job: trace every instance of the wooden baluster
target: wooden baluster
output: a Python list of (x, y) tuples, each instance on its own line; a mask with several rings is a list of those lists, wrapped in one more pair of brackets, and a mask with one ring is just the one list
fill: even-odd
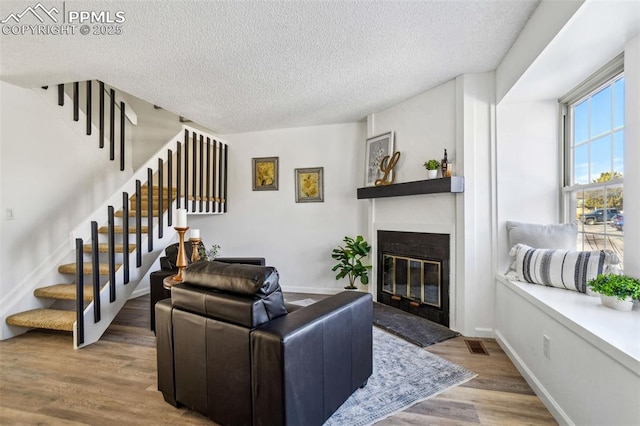
[(60, 106), (64, 106), (64, 86), (63, 84), (59, 84), (58, 87), (58, 105)]
[(207, 146), (206, 153), (206, 196), (207, 200), (206, 207), (206, 212), (210, 212), (211, 202), (211, 194), (210, 196), (211, 188), (211, 181), (210, 177), (211, 169), (211, 141), (209, 137), (207, 137), (206, 148)]
[(104, 83), (100, 81), (99, 84), (99, 148), (104, 148), (104, 136), (105, 138), (104, 131), (105, 123), (104, 98), (104, 94), (105, 90)]
[(92, 81), (86, 81), (86, 134), (91, 136), (92, 132)]
[(164, 164), (162, 159), (158, 157), (158, 182), (159, 190), (158, 188), (159, 197), (157, 205), (158, 215), (158, 238), (163, 238), (163, 220), (164, 198), (164, 179), (163, 172)]
[(125, 103), (120, 101), (120, 160), (120, 170), (123, 171), (125, 170)]
[(168, 200), (167, 225), (172, 227), (172, 219), (173, 189), (173, 181), (172, 183), (173, 175), (172, 165), (173, 163), (173, 153), (171, 149), (168, 150), (167, 171), (168, 193)]
[(115, 158), (115, 90), (110, 88), (110, 159), (112, 162)]
[(153, 251), (153, 172), (151, 168), (147, 168), (147, 194), (148, 198), (147, 215), (147, 222), (148, 252)]
[(195, 132), (193, 132), (192, 137), (192, 194), (191, 194), (193, 198), (192, 203), (192, 212), (196, 212), (196, 198), (197, 192), (196, 185), (197, 179), (196, 175), (197, 169), (197, 158), (196, 154), (197, 150), (197, 136)]
[(122, 243), (123, 241), (123, 283), (126, 285), (130, 280), (130, 273), (129, 268), (130, 264), (129, 259), (129, 236), (128, 232), (129, 224), (129, 195), (127, 192), (123, 192), (122, 202), (123, 204), (123, 217), (122, 221), (123, 235)]
[(116, 286), (115, 275), (116, 271), (115, 262), (115, 231), (114, 210), (113, 206), (108, 206), (108, 269), (110, 296), (110, 302), (113, 303), (116, 299)]
[(101, 317), (100, 290), (99, 257), (98, 225), (96, 221), (91, 221), (92, 247), (92, 281), (94, 305), (94, 323), (100, 322)]
[(138, 268), (142, 266), (142, 229), (141, 206), (141, 199), (142, 195), (141, 184), (140, 180), (136, 180), (136, 214), (135, 218), (136, 224), (136, 265)]
[(77, 312), (76, 321), (76, 328), (77, 336), (76, 344), (79, 346), (84, 343), (84, 262), (83, 255), (84, 245), (82, 239), (79, 238), (75, 240), (76, 246), (76, 308)]

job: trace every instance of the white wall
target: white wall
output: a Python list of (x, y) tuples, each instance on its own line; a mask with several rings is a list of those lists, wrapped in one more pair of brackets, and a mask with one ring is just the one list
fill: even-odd
[[(0, 132), (0, 145), (2, 150), (0, 183), (1, 189), (1, 212), (9, 208), (14, 211), (15, 220), (1, 220), (0, 256), (4, 264), (12, 267), (2, 269), (0, 279), (0, 292), (4, 308), (8, 298), (33, 285), (34, 273), (56, 253), (61, 255), (70, 250), (69, 232), (79, 221), (83, 219), (128, 178), (130, 174), (119, 171), (119, 163), (108, 161), (97, 148), (97, 143), (89, 142), (75, 126), (84, 127), (83, 121), (74, 124), (69, 110), (68, 121), (60, 119), (57, 105), (51, 105), (33, 90), (21, 88), (2, 82), (0, 88), (2, 99), (0, 113), (2, 124)], [(72, 108), (67, 101), (64, 108)]]
[(457, 102), (457, 121), (456, 140), (457, 150), (461, 157), (457, 169), (465, 178), (465, 192), (457, 197), (456, 220), (458, 228), (457, 241), (457, 272), (459, 281), (456, 303), (459, 308), (456, 313), (461, 332), (468, 336), (493, 337), (494, 290), (493, 229), (491, 225), (493, 218), (493, 195), (492, 171), (495, 167), (492, 150), (495, 143), (495, 73), (486, 73), (459, 76), (456, 80)]
[(505, 273), (509, 263), (509, 251), (506, 221), (515, 221), (545, 224), (559, 222), (560, 214), (559, 176), (558, 105), (557, 100), (520, 103), (500, 103), (497, 107), (497, 233), (498, 240), (497, 261), (497, 273)]
[(640, 196), (640, 168), (637, 163), (640, 158), (640, 113), (640, 66), (640, 35), (625, 43), (625, 90), (626, 94), (625, 101), (625, 155), (624, 180), (625, 202), (624, 211), (625, 225), (624, 229), (625, 249), (625, 273), (640, 279)]
[[(223, 138), (229, 143), (229, 163), (228, 214), (213, 216), (189, 216), (189, 227), (201, 229), (202, 238), (206, 245), (221, 244), (221, 256), (248, 256), (265, 257), (268, 265), (275, 266), (279, 271), (281, 285), (285, 291), (335, 293), (348, 284), (347, 280), (336, 281), (331, 268), (334, 263), (330, 253), (342, 240), (345, 235), (354, 236), (365, 232), (362, 217), (365, 204), (356, 200), (356, 187), (361, 186), (364, 169), (365, 123), (347, 123), (333, 125), (286, 129), (227, 135)], [(294, 168), (324, 167), (324, 203), (295, 203)], [(252, 191), (252, 157), (279, 157), (279, 191)]]

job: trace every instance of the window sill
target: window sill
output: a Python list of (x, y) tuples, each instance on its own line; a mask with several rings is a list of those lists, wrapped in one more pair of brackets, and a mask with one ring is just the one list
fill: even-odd
[(640, 368), (640, 304), (635, 304), (632, 312), (623, 312), (614, 310), (601, 305), (599, 297), (592, 297), (577, 292), (508, 280), (503, 275), (497, 274), (496, 278), (498, 282), (522, 297), (552, 318), (638, 375)]

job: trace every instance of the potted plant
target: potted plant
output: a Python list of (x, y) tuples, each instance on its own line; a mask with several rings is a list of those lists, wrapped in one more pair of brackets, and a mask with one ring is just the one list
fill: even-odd
[(433, 159), (427, 161), (423, 164), (427, 171), (427, 175), (428, 179), (432, 179), (437, 177), (437, 172), (440, 165), (440, 164), (437, 160)]
[(609, 274), (601, 274), (587, 283), (587, 284), (593, 291), (600, 294), (602, 304), (608, 307), (619, 310), (630, 311), (633, 306), (633, 300), (640, 299), (640, 280), (625, 275)]
[(332, 271), (339, 271), (335, 278), (338, 280), (348, 276), (350, 284), (344, 289), (354, 289), (358, 288), (354, 284), (356, 279), (359, 278), (361, 283), (365, 285), (369, 283), (368, 270), (371, 269), (371, 265), (363, 265), (361, 260), (369, 254), (371, 248), (367, 242), (360, 234), (356, 239), (346, 236), (344, 238), (344, 246), (339, 246), (332, 251), (332, 258), (339, 261), (332, 269)]

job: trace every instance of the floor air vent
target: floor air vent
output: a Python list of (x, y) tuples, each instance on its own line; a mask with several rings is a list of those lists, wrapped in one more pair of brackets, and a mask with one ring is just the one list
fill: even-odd
[(483, 344), (482, 341), (476, 340), (470, 340), (464, 339), (465, 343), (469, 350), (472, 354), (476, 354), (489, 355), (489, 354)]

